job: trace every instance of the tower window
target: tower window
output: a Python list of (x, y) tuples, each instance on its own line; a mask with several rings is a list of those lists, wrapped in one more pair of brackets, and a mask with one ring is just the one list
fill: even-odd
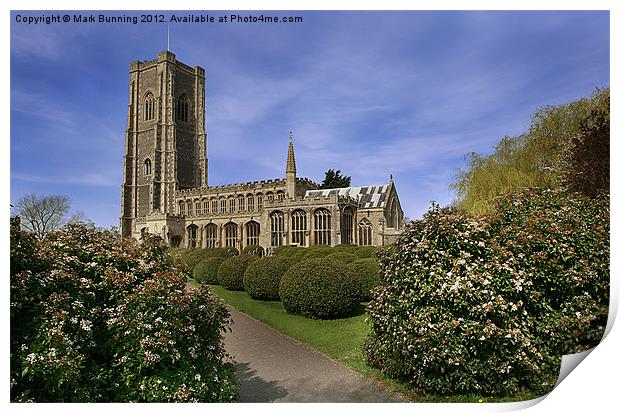
[(153, 94), (150, 92), (148, 92), (145, 97), (144, 102), (144, 120), (146, 121), (153, 120), (155, 116), (155, 100)]
[(177, 100), (176, 110), (175, 113), (175, 117), (177, 121), (188, 122), (189, 114), (189, 102), (185, 95), (181, 95)]
[(152, 165), (151, 160), (147, 158), (144, 162), (144, 174), (147, 175), (151, 175), (152, 171)]

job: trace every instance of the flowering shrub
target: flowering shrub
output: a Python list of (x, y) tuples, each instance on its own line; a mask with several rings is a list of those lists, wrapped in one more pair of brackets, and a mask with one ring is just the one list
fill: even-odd
[(244, 291), (243, 277), (246, 270), (251, 263), (260, 259), (253, 255), (239, 255), (226, 259), (220, 266), (217, 277), (220, 285), (229, 290)]
[(282, 256), (263, 257), (251, 263), (246, 270), (243, 277), (243, 283), (245, 291), (254, 299), (269, 300), (279, 300), (279, 286), (281, 278), (293, 264), (294, 260), (290, 258)]
[(201, 261), (194, 267), (193, 274), (193, 278), (200, 283), (211, 284), (218, 284), (217, 274), (221, 265), (227, 258), (214, 257), (210, 257), (205, 259)]
[(382, 282), (374, 291), (374, 299), (367, 308), (372, 329), (364, 347), (369, 362), (391, 376), (406, 380), (423, 393), (450, 394), (510, 395), (525, 389), (542, 395), (552, 389), (557, 377), (561, 354), (584, 350), (600, 341), (607, 312), (609, 273), (609, 224), (608, 205), (557, 191), (529, 191), (507, 197), (499, 203), (496, 217), (475, 219), (450, 210), (433, 207), (421, 220), (413, 222), (394, 247), (379, 252)]
[(359, 284), (347, 266), (339, 261), (325, 258), (315, 258), (302, 261), (294, 265), (285, 273), (280, 282), (279, 293), (282, 303), (288, 313), (299, 314), (312, 318), (329, 319), (349, 316), (358, 308), (360, 301), (360, 288)]
[(50, 234), (30, 251), (28, 262), (24, 262), (24, 251), (32, 246), (28, 236), (14, 227), (11, 232), (12, 259), (22, 263), (11, 267), (11, 400), (16, 401), (53, 402), (232, 401), (237, 399), (234, 371), (223, 349), (221, 334), (226, 325), (227, 311), (221, 302), (210, 295), (206, 289), (190, 290), (186, 289), (186, 274), (172, 265), (169, 250), (158, 237), (148, 237), (140, 244), (133, 240), (121, 239), (116, 232), (91, 230), (83, 226), (70, 226), (65, 231)]
[(377, 285), (380, 281), (379, 276), (380, 268), (376, 259), (373, 258), (357, 259), (347, 265), (360, 284), (361, 291), (361, 295), (360, 297), (362, 301), (367, 301), (372, 297), (371, 292)]

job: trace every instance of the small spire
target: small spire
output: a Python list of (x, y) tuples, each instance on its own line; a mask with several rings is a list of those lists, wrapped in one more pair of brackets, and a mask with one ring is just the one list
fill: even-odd
[(293, 143), (293, 139), (292, 130), (290, 132), (290, 136), (288, 150), (288, 154), (286, 166), (286, 173), (296, 173), (296, 165), (294, 153)]
[(390, 172), (390, 183), (394, 182), (393, 181), (393, 176)]

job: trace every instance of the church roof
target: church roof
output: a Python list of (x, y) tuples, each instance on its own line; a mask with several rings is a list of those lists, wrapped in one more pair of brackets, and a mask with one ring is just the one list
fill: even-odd
[(340, 188), (317, 190), (307, 190), (305, 194), (304, 198), (318, 197), (322, 196), (327, 197), (336, 193), (340, 196), (347, 196), (358, 200), (360, 208), (382, 208), (386, 206), (388, 195), (389, 184), (364, 186)]

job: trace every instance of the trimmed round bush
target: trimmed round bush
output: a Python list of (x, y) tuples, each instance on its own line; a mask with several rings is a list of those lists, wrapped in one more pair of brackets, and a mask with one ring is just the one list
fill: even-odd
[(335, 252), (326, 256), (325, 258), (333, 259), (342, 262), (346, 264), (348, 264), (358, 259), (358, 257), (357, 256), (350, 253), (344, 252)]
[(220, 285), (229, 290), (244, 291), (243, 280), (243, 276), (248, 266), (253, 262), (260, 259), (258, 257), (251, 255), (239, 255), (226, 259), (221, 265), (217, 274), (217, 278)]
[(276, 247), (273, 252), (274, 257), (275, 256), (285, 256), (290, 257), (300, 250), (300, 248), (298, 247), (286, 245), (282, 245), (277, 247)]
[(331, 246), (311, 246), (306, 248), (304, 254), (300, 258), (304, 259), (323, 258), (335, 252)]
[(264, 256), (264, 252), (265, 252), (263, 247), (259, 245), (249, 245), (245, 247), (244, 246), (242, 253), (248, 255), (252, 255), (260, 257)]
[(323, 258), (315, 258), (302, 261), (294, 265), (285, 273), (280, 282), (279, 293), (283, 305), (287, 312), (302, 315), (310, 318), (329, 319), (345, 317), (352, 315), (358, 307), (360, 302), (360, 286), (348, 267), (344, 264), (336, 260)]
[(197, 264), (201, 261), (207, 258), (213, 257), (228, 258), (239, 254), (239, 252), (236, 248), (232, 247), (224, 247), (222, 248), (207, 248), (203, 249), (199, 248), (193, 249), (185, 249), (186, 253), (182, 254), (181, 261), (192, 271)]
[(380, 283), (380, 267), (378, 261), (373, 258), (365, 258), (356, 260), (348, 264), (348, 266), (360, 283), (361, 289), (361, 301), (367, 301), (371, 299), (371, 291)]
[(211, 257), (205, 259), (201, 261), (194, 267), (193, 274), (193, 278), (200, 283), (209, 284), (218, 284), (217, 276), (219, 268), (226, 258), (215, 257)]
[(371, 258), (376, 258), (376, 255), (377, 247), (371, 246), (358, 246), (353, 253), (354, 254), (360, 259)]
[(243, 277), (243, 283), (245, 291), (254, 299), (276, 301), (280, 299), (279, 294), (279, 285), (282, 277), (295, 262), (292, 258), (280, 256), (271, 256), (262, 258), (251, 263), (246, 270)]

